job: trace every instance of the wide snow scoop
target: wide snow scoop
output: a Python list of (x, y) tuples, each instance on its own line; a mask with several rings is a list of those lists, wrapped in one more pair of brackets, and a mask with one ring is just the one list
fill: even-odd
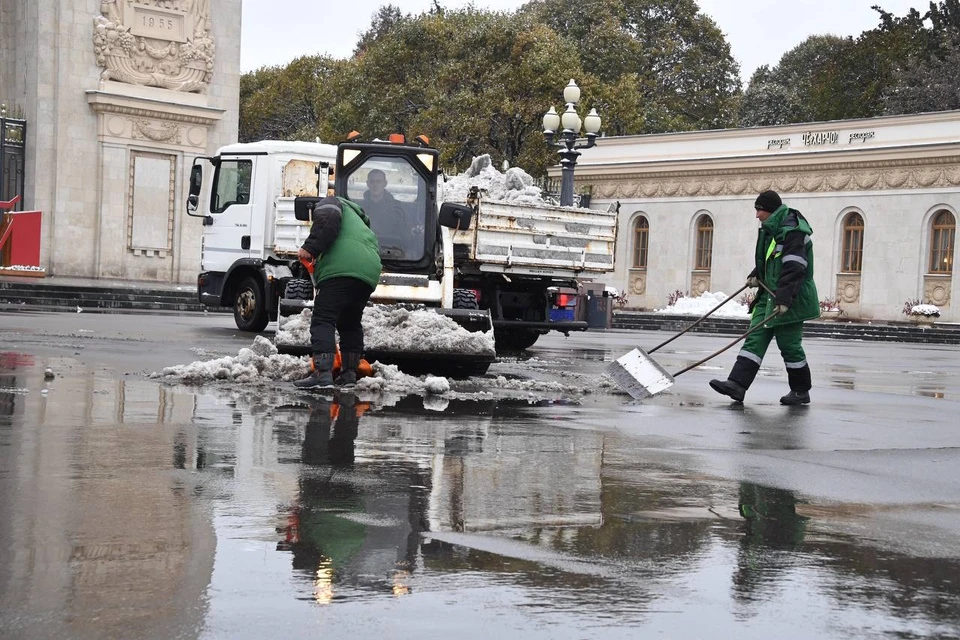
[(672, 375), (653, 359), (650, 355), (694, 328), (728, 301), (732, 299), (747, 288), (746, 284), (737, 291), (680, 332), (648, 351), (638, 346), (609, 365), (607, 372), (621, 388), (636, 400), (641, 400), (672, 387), (676, 377), (696, 367), (725, 352), (776, 316), (774, 312), (762, 321), (738, 337), (726, 346), (703, 359), (677, 372)]

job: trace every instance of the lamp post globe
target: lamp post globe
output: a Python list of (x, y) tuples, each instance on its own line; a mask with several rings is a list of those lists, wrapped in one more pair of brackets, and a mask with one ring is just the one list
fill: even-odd
[[(563, 91), (563, 97), (566, 107), (561, 116), (552, 105), (543, 117), (543, 133), (548, 145), (557, 148), (561, 167), (561, 183), (560, 206), (573, 206), (574, 172), (581, 149), (592, 148), (596, 143), (596, 138), (601, 128), (602, 120), (594, 107), (582, 120), (576, 107), (581, 97), (581, 90), (572, 78)], [(586, 134), (586, 144), (576, 144), (581, 135), (581, 130)]]

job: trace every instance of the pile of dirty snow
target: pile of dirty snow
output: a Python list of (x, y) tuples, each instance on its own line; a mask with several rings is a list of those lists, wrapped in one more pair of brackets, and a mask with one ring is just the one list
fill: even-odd
[[(173, 379), (186, 384), (200, 384), (206, 382), (262, 383), (272, 381), (295, 381), (309, 374), (309, 359), (279, 354), (276, 347), (262, 336), (256, 336), (251, 347), (240, 349), (237, 356), (228, 356), (168, 367), (161, 372), (150, 374), (150, 378)], [(451, 392), (451, 384), (446, 378), (429, 375), (418, 377), (403, 373), (394, 365), (385, 365), (375, 361), (372, 365), (373, 376), (360, 378), (354, 392), (363, 397), (377, 396), (383, 394), (402, 395), (443, 395)]]
[(476, 186), (487, 192), (485, 198), (490, 200), (537, 205), (547, 205), (540, 188), (534, 186), (534, 179), (520, 168), (510, 168), (503, 174), (492, 166), (490, 155), (486, 154), (474, 158), (469, 168), (463, 173), (449, 178), (441, 186), (441, 201), (464, 203), (467, 199), (470, 188)]
[[(413, 310), (394, 305), (371, 305), (365, 309), (362, 320), (365, 348), (369, 351), (405, 352), (443, 354), (454, 353), (469, 355), (495, 355), (495, 341), (492, 329), (486, 332), (470, 332), (459, 325), (453, 320), (439, 313), (423, 309)], [(275, 336), (275, 344), (286, 346), (308, 346), (310, 342), (310, 325), (312, 310), (305, 309), (298, 315), (283, 319)]]
[[(705, 292), (696, 298), (686, 297), (679, 298), (674, 304), (661, 309), (655, 309), (655, 313), (682, 315), (702, 316), (718, 304), (729, 298), (722, 292), (713, 293)], [(725, 317), (746, 318), (750, 317), (748, 306), (735, 300), (726, 303), (714, 312), (710, 317)]]
[(162, 372), (149, 374), (153, 378), (176, 378), (183, 382), (193, 384), (216, 380), (240, 382), (253, 382), (261, 380), (290, 381), (305, 377), (309, 371), (308, 359), (279, 354), (277, 348), (268, 339), (257, 335), (251, 347), (241, 349), (236, 356), (226, 356), (209, 360), (196, 361), (186, 365), (177, 365), (165, 368)]

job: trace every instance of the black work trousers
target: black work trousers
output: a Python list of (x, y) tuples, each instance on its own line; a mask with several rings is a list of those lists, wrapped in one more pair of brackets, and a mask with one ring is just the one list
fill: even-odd
[(340, 348), (342, 352), (351, 352), (362, 353), (364, 346), (361, 320), (364, 309), (374, 289), (364, 281), (350, 277), (338, 277), (322, 281), (317, 285), (311, 324), (311, 346), (313, 354), (334, 353), (336, 349), (335, 330), (340, 336)]

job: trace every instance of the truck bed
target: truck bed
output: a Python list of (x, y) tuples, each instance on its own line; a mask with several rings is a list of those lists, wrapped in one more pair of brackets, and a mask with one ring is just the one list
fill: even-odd
[(299, 249), (310, 233), (311, 223), (297, 220), (294, 213), (294, 197), (278, 197), (275, 201), (275, 218), (273, 246), (274, 252), (278, 255), (296, 255)]
[(541, 275), (599, 276), (613, 271), (618, 213), (588, 209), (491, 201), (482, 201), (479, 207), (479, 214), (469, 230), (457, 232), (454, 236), (454, 244), (469, 246), (469, 261), (480, 271)]

